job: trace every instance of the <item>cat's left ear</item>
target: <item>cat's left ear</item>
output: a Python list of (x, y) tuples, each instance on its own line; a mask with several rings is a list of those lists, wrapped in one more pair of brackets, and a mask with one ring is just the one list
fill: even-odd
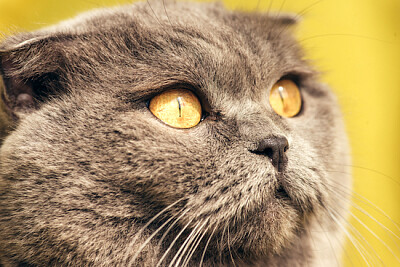
[(17, 42), (7, 41), (0, 46), (0, 90), (1, 97), (0, 102), (0, 106), (3, 112), (7, 114), (11, 120), (15, 120), (38, 109), (43, 102), (50, 96), (62, 88), (63, 65), (65, 65), (62, 47), (49, 38), (31, 38), (26, 41)]

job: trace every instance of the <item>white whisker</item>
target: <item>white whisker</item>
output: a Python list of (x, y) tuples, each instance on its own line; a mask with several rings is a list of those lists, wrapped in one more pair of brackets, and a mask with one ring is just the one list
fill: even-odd
[[(370, 250), (368, 250), (364, 245), (365, 250), (370, 256), (370, 258), (374, 259), (378, 259), (383, 265), (383, 261), (382, 259), (376, 251), (371, 245), (365, 238), (350, 222), (346, 221), (347, 224), (350, 229), (355, 235), (358, 240), (362, 240), (360, 242), (362, 241)], [(372, 262), (373, 263), (375, 267), (376, 266), (378, 265), (376, 261)], [(373, 256), (371, 253), (372, 250)]]
[(377, 220), (371, 215), (366, 211), (358, 205), (356, 203), (352, 203), (352, 205), (353, 207), (361, 212), (372, 220), (377, 224), (383, 229), (385, 230), (388, 235), (395, 244), (397, 248), (398, 249), (400, 250), (399, 246), (396, 240), (393, 239), (393, 236), (398, 239), (400, 240), (400, 237), (397, 235), (387, 227), (381, 223)]
[[(370, 244), (361, 234), (350, 222), (337, 212), (336, 212), (333, 210), (331, 210), (331, 214), (333, 212), (342, 218), (346, 223), (352, 232), (355, 234), (357, 239), (362, 241), (370, 250), (369, 251), (366, 247), (362, 246), (364, 248), (364, 252), (367, 252), (370, 256), (370, 258), (374, 259), (378, 259), (383, 265), (383, 261), (376, 251)], [(340, 192), (335, 190), (329, 189), (327, 190), (329, 190), (338, 197), (342, 197), (338, 194), (340, 194)], [(374, 255), (373, 255), (369, 252), (372, 251)], [(352, 215), (353, 217), (353, 215), (350, 211), (350, 215)]]
[[(335, 222), (342, 230), (351, 242), (358, 252), (363, 259), (367, 266), (371, 266), (365, 257), (364, 253), (361, 250), (365, 250), (363, 246), (357, 242), (359, 241), (355, 240), (354, 240), (352, 236), (348, 231), (340, 222), (330, 211), (329, 214), (330, 216)], [(361, 245), (362, 249), (360, 247), (360, 245)]]
[[(350, 195), (357, 200), (368, 206), (372, 208), (376, 211), (378, 212), (391, 222), (397, 229), (400, 232), (400, 228), (398, 224), (387, 214), (381, 209), (365, 197), (359, 194), (351, 189), (344, 186), (342, 184), (336, 183), (339, 187), (340, 186), (344, 188), (344, 190), (348, 190), (349, 192), (342, 192)], [(359, 208), (363, 210), (364, 211), (359, 210), (369, 217), (375, 221), (376, 223), (381, 224), (366, 211), (363, 209), (358, 205)], [(380, 226), (384, 227), (393, 234), (396, 238), (400, 239), (400, 237), (395, 234), (389, 229), (382, 225)], [(355, 205), (354, 201), (353, 202)]]
[[(335, 252), (334, 248), (333, 247), (332, 243), (329, 237), (326, 232), (327, 231), (323, 231), (324, 234), (329, 243), (330, 247), (333, 252)], [(319, 225), (322, 230), (323, 230), (322, 224), (316, 215), (315, 218)], [(336, 253), (334, 253), (336, 262), (338, 267), (339, 265), (340, 267), (339, 261), (337, 257)], [(311, 237), (311, 233), (310, 235), (309, 230), (308, 228), (306, 229), (308, 232), (310, 237)], [(313, 239), (312, 240), (314, 244), (314, 247), (316, 247), (314, 242)], [(345, 249), (342, 250), (345, 251)], [(343, 244), (342, 247), (343, 249)], [(346, 254), (347, 256), (347, 253)]]
[[(208, 230), (208, 228), (206, 228), (194, 244), (194, 246), (189, 250), (188, 255), (185, 260), (183, 264), (183, 266), (187, 266), (188, 265), (191, 258), (195, 252), (202, 240), (206, 234)], [(207, 224), (208, 222), (210, 220), (207, 220)]]
[[(187, 236), (184, 242), (176, 253), (174, 257), (171, 262), (170, 261), (169, 267), (172, 267), (175, 262), (178, 258), (183, 250), (185, 250), (185, 248), (187, 244), (193, 235), (194, 234), (201, 223), (202, 222), (198, 222), (195, 226), (191, 231), (188, 237)], [(174, 265), (177, 266), (177, 264)]]
[(166, 236), (170, 231), (183, 216), (189, 211), (190, 211), (190, 208), (187, 209), (173, 222), (171, 224), (164, 233), (160, 239), (158, 243), (158, 246), (161, 246), (163, 241), (164, 240)]
[[(137, 239), (141, 236), (145, 229), (152, 223), (160, 216), (166, 212), (168, 210), (181, 201), (184, 198), (181, 198), (179, 199), (162, 210), (150, 219), (135, 235), (135, 237), (130, 243), (128, 246), (127, 251), (129, 252), (132, 251), (133, 248), (136, 243)], [(124, 258), (124, 262), (126, 262), (127, 261), (130, 254), (128, 252), (125, 257)]]
[(171, 243), (167, 250), (166, 250), (161, 258), (158, 262), (156, 266), (156, 267), (160, 266), (162, 262), (174, 245), (179, 238), (189, 225), (193, 220), (192, 218), (181, 230), (175, 238)]
[[(380, 213), (387, 219), (396, 227), (398, 231), (400, 231), (400, 227), (390, 216), (377, 206), (369, 200), (361, 195), (354, 191), (353, 192), (353, 197), (358, 199), (358, 200), (371, 207), (376, 211)], [(356, 195), (358, 196), (354, 196), (354, 194)]]
[(234, 259), (232, 255), (230, 241), (230, 235), (229, 226), (228, 224), (227, 230), (227, 234), (228, 248), (230, 256), (231, 259), (234, 266), (236, 267), (236, 264)]
[[(390, 229), (380, 222), (364, 209), (353, 201), (351, 204), (352, 206), (353, 207), (362, 213), (381, 227), (387, 233), (389, 237), (395, 244), (397, 249), (400, 250), (399, 247), (398, 243), (393, 237), (400, 241), (400, 237), (397, 235), (391, 230)], [(374, 236), (393, 254), (395, 258), (399, 261), (399, 259), (388, 245), (379, 237), (373, 232), (371, 232), (367, 225), (364, 223), (357, 217), (352, 213), (351, 214), (354, 218), (355, 219)], [(397, 224), (390, 219), (383, 211), (376, 207), (375, 207), (378, 211), (386, 217), (398, 228)], [(361, 201), (365, 204), (366, 204), (364, 201), (360, 200)], [(370, 201), (368, 201), (371, 205)], [(363, 199), (367, 200), (366, 198)]]
[(189, 248), (189, 252), (192, 245), (195, 241), (197, 238), (197, 237), (201, 232), (202, 227), (204, 226), (206, 222), (205, 222), (193, 233), (192, 237), (190, 237), (185, 247), (180, 254), (180, 255), (175, 264), (176, 267), (185, 266), (182, 264), (181, 266), (180, 263), (182, 259), (185, 255), (185, 253), (187, 257), (188, 256), (186, 252)]
[(225, 233), (227, 225), (226, 223), (225, 223), (222, 233), (219, 245), (220, 249), (219, 253), (220, 259), (220, 264), (222, 267), (222, 254), (224, 246), (223, 245), (223, 240)]
[(355, 219), (366, 229), (378, 240), (388, 249), (397, 260), (400, 264), (400, 260), (390, 247), (391, 246), (388, 246), (386, 242), (385, 242), (372, 230), (364, 223), (355, 215), (352, 213), (350, 213), (353, 218)]
[(186, 266), (188, 263), (191, 257), (196, 249), (199, 242), (204, 235), (205, 235), (206, 231), (203, 231), (203, 227), (208, 223), (208, 218), (204, 223), (199, 229), (193, 239), (192, 244), (189, 249), (187, 255), (184, 260), (182, 264), (182, 266)]
[(201, 267), (205, 256), (206, 251), (211, 240), (214, 233), (218, 226), (219, 222), (218, 222), (214, 224), (216, 225), (215, 226), (207, 241), (204, 249), (202, 255), (200, 262), (199, 267)]
[(172, 216), (165, 222), (156, 230), (153, 232), (141, 246), (138, 250), (134, 255), (132, 259), (131, 260), (128, 265), (131, 266), (145, 247), (153, 238), (157, 233), (165, 227), (175, 216)]

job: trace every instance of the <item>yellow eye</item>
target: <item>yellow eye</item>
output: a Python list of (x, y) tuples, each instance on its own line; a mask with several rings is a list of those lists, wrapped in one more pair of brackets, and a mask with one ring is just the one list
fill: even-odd
[(269, 98), (270, 105), (277, 114), (284, 117), (293, 117), (297, 115), (300, 111), (302, 103), (302, 100), (299, 89), (293, 81), (289, 80), (280, 80), (272, 87)]
[(202, 110), (200, 102), (194, 93), (189, 90), (181, 89), (173, 89), (164, 92), (152, 98), (149, 105), (149, 109), (155, 116), (168, 125), (177, 128), (190, 128), (196, 126), (200, 122), (202, 114)]

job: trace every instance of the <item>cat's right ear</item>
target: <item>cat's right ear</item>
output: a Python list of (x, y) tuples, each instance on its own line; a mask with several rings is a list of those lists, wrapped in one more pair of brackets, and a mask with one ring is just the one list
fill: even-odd
[(287, 26), (292, 26), (297, 24), (300, 22), (301, 18), (300, 16), (295, 14), (289, 13), (271, 13), (273, 14), (269, 14), (269, 19), (278, 25)]
[(61, 89), (62, 85), (62, 72), (64, 61), (62, 49), (59, 45), (48, 38), (32, 38), (18, 43), (7, 41), (0, 46), (0, 87), (2, 116), (11, 121), (16, 121), (21, 117), (38, 109), (47, 98)]

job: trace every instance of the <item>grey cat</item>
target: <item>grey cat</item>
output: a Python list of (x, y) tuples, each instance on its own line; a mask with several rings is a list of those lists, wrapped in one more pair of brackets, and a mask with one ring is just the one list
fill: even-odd
[[(281, 14), (228, 11), (218, 4), (178, 3), (158, 1), (90, 12), (50, 28), (10, 37), (0, 45), (2, 143), (0, 154), (0, 265), (7, 266), (327, 266), (339, 266), (344, 231), (340, 227), (346, 219), (349, 199), (338, 196), (334, 189), (337, 184), (349, 186), (349, 148), (337, 102), (329, 88), (318, 81), (318, 75), (306, 61), (291, 31), (297, 17)], [(155, 97), (177, 89), (197, 98), (201, 106), (201, 120), (194, 125), (183, 129), (168, 124), (149, 108)], [(287, 81), (300, 90), (302, 108), (288, 118), (277, 112), (271, 99), (273, 87), (281, 81)], [(284, 107), (288, 103), (280, 86), (279, 92)], [(181, 108), (188, 108), (178, 101), (181, 120)]]

